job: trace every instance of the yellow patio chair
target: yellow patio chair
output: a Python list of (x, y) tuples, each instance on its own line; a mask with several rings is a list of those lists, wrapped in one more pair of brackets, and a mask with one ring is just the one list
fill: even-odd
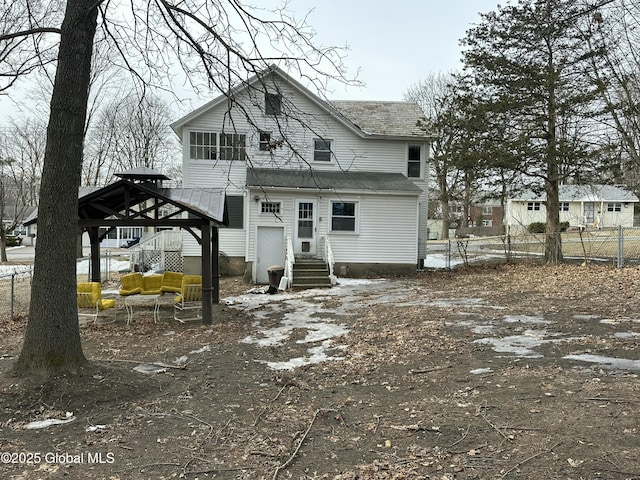
[(114, 308), (114, 322), (116, 319), (116, 303), (115, 299), (103, 299), (101, 295), (101, 284), (98, 282), (79, 282), (77, 285), (77, 298), (78, 316), (80, 317), (84, 316), (93, 317), (95, 324), (96, 322), (100, 311), (105, 310), (110, 308)]
[[(174, 319), (182, 323), (193, 320), (201, 319), (202, 299), (202, 279), (200, 275), (184, 275), (182, 281), (181, 292), (177, 295), (174, 302)], [(195, 311), (195, 316), (189, 317), (180, 317), (179, 312), (187, 312), (190, 311)]]
[(156, 274), (150, 275), (143, 275), (143, 287), (140, 293), (143, 295), (159, 295), (163, 292), (161, 291), (162, 279), (162, 275)]
[(123, 296), (127, 296), (141, 293), (144, 286), (143, 283), (143, 277), (141, 273), (138, 272), (122, 275), (120, 280), (121, 284), (119, 291), (119, 295)]
[(165, 271), (162, 276), (162, 282), (161, 289), (162, 293), (181, 293), (182, 287), (182, 280), (184, 275), (180, 272)]

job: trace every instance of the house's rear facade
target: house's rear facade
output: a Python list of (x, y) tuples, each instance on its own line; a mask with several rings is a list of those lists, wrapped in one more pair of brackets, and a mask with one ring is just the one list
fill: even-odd
[[(233, 105), (224, 95), (173, 124), (183, 144), (183, 179), (185, 187), (220, 187), (226, 190), (230, 225), (219, 232), (220, 249), (228, 259), (232, 273), (246, 273), (248, 278), (259, 283), (267, 282), (267, 266), (284, 264), (288, 244), (298, 257), (325, 257), (329, 244), (338, 270), (348, 271), (352, 274), (379, 272), (412, 272), (425, 256), (429, 139), (420, 120), (422, 113), (416, 105), (403, 102), (324, 102), (296, 81), (275, 68), (233, 92)], [(190, 235), (184, 235), (185, 270), (196, 270), (199, 265), (200, 248)]]

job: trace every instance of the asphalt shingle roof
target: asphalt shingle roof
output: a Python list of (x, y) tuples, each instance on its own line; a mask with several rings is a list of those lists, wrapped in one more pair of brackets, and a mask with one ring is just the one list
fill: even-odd
[[(595, 202), (599, 201), (616, 202), (638, 202), (639, 200), (637, 196), (631, 192), (621, 187), (610, 185), (559, 185), (559, 200), (567, 202), (574, 201), (580, 201)], [(546, 199), (546, 194), (543, 192), (539, 194), (529, 190), (514, 198), (518, 200), (530, 201), (535, 200), (539, 201)]]
[(416, 137), (426, 137), (427, 133), (424, 128), (424, 114), (418, 105), (410, 102), (350, 101), (331, 101), (332, 105), (337, 111), (367, 134), (389, 136)]
[(247, 186), (267, 188), (271, 187), (288, 188), (305, 188), (338, 191), (338, 190), (382, 192), (400, 191), (412, 195), (418, 195), (422, 190), (400, 173), (337, 171), (318, 171), (286, 169), (271, 169), (249, 168), (247, 172)]

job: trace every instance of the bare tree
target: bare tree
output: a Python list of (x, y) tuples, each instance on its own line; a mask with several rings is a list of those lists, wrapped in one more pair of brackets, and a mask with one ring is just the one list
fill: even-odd
[(590, 74), (593, 82), (598, 85), (605, 113), (605, 120), (600, 126), (600, 139), (607, 153), (603, 174), (619, 183), (626, 183), (631, 187), (639, 187), (637, 179), (640, 172), (640, 76), (640, 35), (637, 30), (640, 25), (640, 5), (637, 1), (623, 0), (607, 1), (607, 8), (602, 8), (588, 19), (585, 25), (587, 44), (592, 52), (602, 52), (601, 56), (592, 58)]
[(19, 123), (14, 123), (9, 127), (4, 128), (0, 137), (0, 220), (0, 261), (7, 262), (6, 250), (8, 233), (14, 230), (24, 222), (26, 214), (37, 205), (38, 191), (44, 154), (45, 134), (45, 126), (42, 122), (26, 120)]
[(432, 178), (434, 178), (436, 184), (434, 190), (440, 205), (442, 218), (442, 232), (443, 238), (449, 238), (449, 231), (452, 219), (450, 212), (450, 202), (456, 199), (461, 192), (460, 183), (460, 169), (456, 168), (454, 155), (452, 149), (457, 134), (452, 119), (453, 112), (452, 108), (455, 102), (454, 75), (447, 73), (433, 73), (408, 89), (404, 96), (405, 100), (412, 101), (418, 104), (422, 109), (430, 125), (424, 126), (436, 135), (432, 145), (432, 157), (429, 162), (433, 172)]
[[(57, 42), (50, 34), (60, 34), (60, 29), (56, 26), (62, 17), (61, 1), (37, 2), (26, 0), (15, 0), (10, 2), (5, 1), (0, 9), (0, 57), (0, 93), (5, 92), (16, 84), (18, 80), (27, 75), (36, 71), (41, 71), (43, 67), (56, 61)], [(23, 31), (30, 31), (29, 36), (22, 35)]]
[(87, 137), (83, 170), (83, 185), (102, 185), (109, 181), (113, 173), (141, 166), (162, 170), (168, 169), (179, 155), (179, 147), (173, 140), (169, 124), (170, 114), (169, 108), (163, 100), (151, 94), (139, 99), (133, 94), (118, 98), (103, 106), (102, 110), (96, 115), (94, 124), (90, 127)]
[[(38, 218), (41, 227), (37, 244), (30, 312), (23, 347), (14, 370), (19, 374), (77, 372), (89, 366), (81, 346), (77, 317), (75, 265), (78, 197), (77, 192), (80, 185), (92, 55), (96, 42), (108, 44), (113, 61), (131, 73), (143, 94), (151, 86), (168, 89), (160, 80), (172, 78), (177, 65), (187, 73), (192, 85), (227, 92), (229, 106), (248, 113), (235, 99), (233, 86), (246, 83), (249, 76), (259, 75), (274, 62), (294, 72), (319, 88), (324, 87), (328, 74), (346, 81), (340, 53), (337, 49), (314, 46), (312, 42), (313, 31), (303, 22), (297, 22), (280, 10), (272, 12), (244, 6), (239, 0), (185, 0), (174, 2), (167, 0), (131, 1), (126, 11), (118, 10), (115, 2), (107, 0), (68, 0), (61, 27), (49, 27), (59, 38), (56, 75), (52, 94)], [(31, 38), (42, 34), (42, 28), (25, 27), (22, 21), (17, 30), (0, 35), (0, 46), (21, 38)]]

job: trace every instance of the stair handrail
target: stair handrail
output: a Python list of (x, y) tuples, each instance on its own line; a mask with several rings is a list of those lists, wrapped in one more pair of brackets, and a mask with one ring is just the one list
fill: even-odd
[(292, 240), (290, 236), (287, 236), (286, 244), (285, 261), (285, 269), (284, 276), (287, 280), (287, 284), (286, 287), (290, 289), (293, 284), (293, 266), (295, 262), (295, 258)]
[(335, 261), (329, 237), (324, 237), (325, 255), (325, 260), (327, 263), (329, 270), (329, 277), (331, 281), (332, 285), (336, 283), (337, 279), (334, 274), (334, 265)]
[(163, 230), (150, 235), (151, 236), (141, 238), (139, 243), (130, 248), (131, 251), (137, 251), (145, 249), (159, 250), (165, 251), (166, 250), (181, 250), (182, 236), (180, 230)]

